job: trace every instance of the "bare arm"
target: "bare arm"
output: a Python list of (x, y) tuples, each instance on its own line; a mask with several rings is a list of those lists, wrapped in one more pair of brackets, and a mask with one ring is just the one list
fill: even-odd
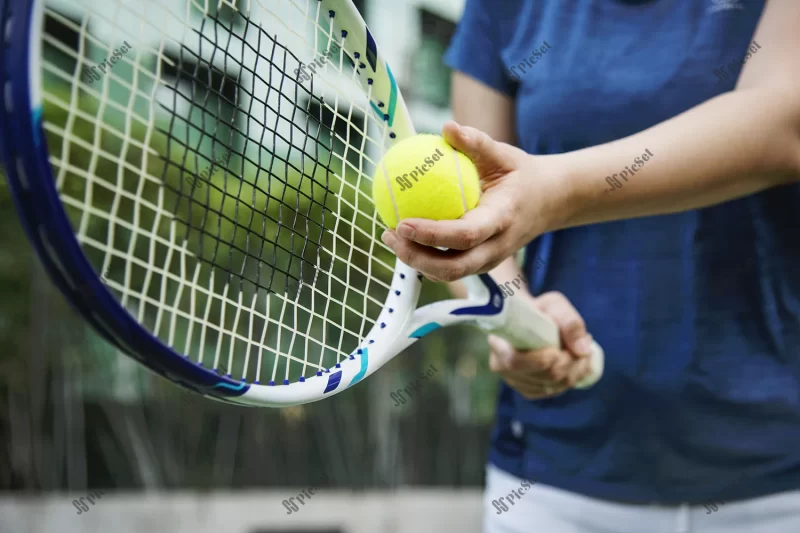
[[(570, 153), (545, 157), (543, 172), (552, 171), (568, 184), (571, 199), (565, 205), (573, 207), (560, 218), (556, 215), (555, 227), (567, 227), (603, 221), (683, 211), (708, 206), (800, 180), (800, 62), (796, 59), (800, 49), (800, 3), (796, 0), (769, 0), (754, 37), (761, 47), (745, 64), (735, 90), (718, 96), (684, 113), (637, 134), (611, 143)], [(605, 179), (630, 165), (648, 148), (654, 156), (614, 193), (603, 193), (609, 187)]]
[[(405, 219), (383, 239), (403, 262), (438, 280), (455, 280), (474, 273), (491, 271), (521, 246), (541, 234), (567, 227), (684, 211), (717, 204), (777, 186), (800, 181), (800, 64), (795, 57), (800, 49), (800, 32), (796, 28), (800, 15), (800, 0), (769, 0), (754, 38), (763, 48), (745, 64), (736, 89), (712, 99), (658, 125), (618, 141), (563, 154), (540, 156), (527, 154), (506, 143), (498, 141), (481, 129), (449, 123), (442, 130), (449, 143), (468, 155), (479, 169), (483, 191), (479, 205), (457, 220)], [(610, 187), (604, 179), (631, 165), (648, 149), (652, 155), (620, 189), (605, 194)], [(474, 107), (486, 113), (485, 101)], [(435, 247), (449, 248), (447, 254)]]

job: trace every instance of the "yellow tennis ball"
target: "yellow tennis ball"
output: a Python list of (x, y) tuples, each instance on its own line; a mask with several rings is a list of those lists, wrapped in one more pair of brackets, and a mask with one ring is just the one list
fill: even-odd
[(423, 218), (435, 220), (448, 220), (457, 219), (477, 205), (480, 194), (479, 174), (475, 166), (467, 156), (453, 148), (439, 135), (420, 134), (399, 142), (388, 151), (379, 163), (373, 178), (373, 201), (382, 220), (390, 228), (395, 228), (400, 220), (407, 218)]

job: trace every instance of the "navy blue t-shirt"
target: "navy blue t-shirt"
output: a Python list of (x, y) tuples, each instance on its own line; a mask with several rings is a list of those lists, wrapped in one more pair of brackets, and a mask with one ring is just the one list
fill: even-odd
[[(677, 503), (743, 499), (800, 487), (800, 185), (789, 185), (701, 210), (578, 227), (546, 235), (529, 244), (526, 270), (534, 293), (561, 290), (585, 318), (588, 329), (606, 350), (606, 375), (594, 388), (530, 402), (503, 383), (489, 461), (512, 474), (582, 494), (616, 501)], [(515, 99), (517, 144), (532, 155), (562, 153), (609, 142), (652, 127), (733, 88), (764, 7), (764, 0), (581, 0), (469, 0), (445, 60), (452, 67)], [(648, 149), (658, 159), (659, 146), (646, 146), (619, 165), (623, 168)], [(755, 61), (771, 44), (766, 36), (747, 60)], [(610, 188), (603, 175), (597, 175), (597, 188)]]

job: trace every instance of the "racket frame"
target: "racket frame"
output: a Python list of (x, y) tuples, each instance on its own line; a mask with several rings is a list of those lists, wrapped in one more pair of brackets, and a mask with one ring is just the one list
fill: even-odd
[[(428, 333), (445, 326), (470, 322), (512, 338), (523, 328), (523, 338), (529, 346), (559, 345), (558, 331), (546, 316), (507, 304), (496, 284), (488, 274), (466, 279), (471, 298), (436, 302), (415, 310), (420, 293), (422, 276), (398, 259), (386, 304), (360, 347), (334, 366), (295, 383), (273, 384), (250, 383), (219, 374), (175, 351), (142, 326), (113, 296), (80, 248), (56, 188), (43, 131), (40, 61), (45, 0), (0, 0), (5, 43), (0, 59), (4, 101), (0, 109), (0, 125), (10, 125), (13, 136), (0, 130), (0, 149), (7, 166), (7, 179), (26, 234), (51, 279), (72, 305), (108, 342), (161, 376), (208, 397), (237, 404), (276, 407), (307, 403), (334, 395), (362, 381), (396, 355)], [(386, 143), (390, 145), (415, 133), (396, 81), (363, 20), (350, 0), (319, 0), (320, 7), (333, 13), (333, 26), (347, 45), (346, 50), (363, 49), (365, 54), (350, 58), (368, 70), (371, 108), (386, 125)], [(595, 375), (583, 385), (591, 384), (602, 375), (602, 349), (595, 353)]]

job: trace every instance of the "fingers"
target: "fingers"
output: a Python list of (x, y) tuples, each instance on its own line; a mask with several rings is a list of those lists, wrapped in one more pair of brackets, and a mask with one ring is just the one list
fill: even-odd
[(464, 253), (447, 250), (440, 250), (436, 248), (421, 245), (399, 236), (393, 230), (386, 230), (382, 235), (382, 240), (403, 263), (421, 272), (429, 279), (436, 281), (455, 281), (467, 275), (467, 270), (462, 264), (460, 256)]
[(488, 341), (491, 349), (490, 360), (490, 370), (503, 376), (507, 384), (528, 399), (536, 399), (552, 397), (572, 388), (591, 373), (592, 336), (586, 331), (585, 322), (574, 307), (563, 294), (556, 292), (549, 292), (536, 299), (536, 305), (557, 324), (564, 349), (552, 347), (529, 351), (516, 351), (508, 341), (493, 335), (489, 336)]
[[(523, 178), (531, 158), (522, 151), (491, 139), (488, 135), (474, 128), (463, 127), (449, 121), (443, 128), (446, 141), (472, 159), (478, 169), (483, 189), (478, 205), (457, 220), (437, 221), (416, 218), (402, 220), (394, 231), (386, 231), (381, 238), (400, 260), (429, 277), (445, 281), (453, 281), (470, 274), (485, 272), (501, 262), (524, 242), (539, 234), (544, 223), (529, 200), (533, 180)], [(419, 246), (466, 252), (460, 255), (443, 256)], [(530, 208), (533, 214), (523, 213)]]
[(549, 292), (539, 296), (536, 300), (539, 307), (544, 313), (554, 320), (560, 332), (563, 345), (568, 351), (579, 357), (589, 357), (592, 352), (592, 336), (587, 332), (585, 322), (578, 312), (568, 299), (561, 292)]
[(513, 377), (504, 377), (504, 379), (509, 386), (518, 392), (527, 399), (531, 400), (535, 400), (553, 397), (560, 395), (567, 391), (569, 387), (561, 385), (545, 384), (540, 384), (530, 385), (519, 381)]
[[(528, 373), (518, 370), (510, 370), (509, 368), (520, 364), (514, 363), (513, 355), (506, 352), (514, 352), (509, 348), (501, 347), (501, 343), (508, 345), (506, 341), (490, 335), (492, 345), (498, 348), (496, 352), (493, 348), (490, 358), (490, 367), (492, 371), (501, 375), (506, 383), (524, 397), (532, 400), (552, 397), (561, 394), (572, 386), (568, 382), (549, 379), (546, 374), (549, 371)], [(575, 365), (580, 362), (573, 359), (567, 354), (561, 354), (553, 368), (559, 367), (558, 373), (562, 373), (561, 367), (571, 364)], [(548, 362), (544, 361), (542, 366), (548, 366)], [(535, 352), (515, 352), (518, 354)]]
[(499, 244), (493, 239), (467, 251), (443, 250), (420, 244), (397, 235), (395, 231), (387, 230), (382, 235), (383, 241), (403, 263), (421, 272), (430, 279), (441, 281), (455, 281), (474, 273), (481, 273), (490, 270), (505, 259), (498, 251)]
[(399, 235), (414, 242), (428, 246), (441, 247), (458, 250), (467, 250), (475, 247), (483, 243), (494, 235), (506, 230), (510, 226), (512, 209), (509, 205), (500, 205), (498, 200), (489, 198), (488, 201), (483, 201), (473, 209), (468, 211), (460, 219), (435, 221), (427, 219), (412, 218), (402, 220), (395, 230)]
[(490, 356), (490, 369), (496, 373), (513, 375), (518, 377), (524, 375), (531, 380), (551, 383), (564, 378), (567, 372), (560, 365), (564, 360), (568, 365), (572, 359), (557, 348), (553, 347), (529, 351), (520, 351), (514, 350), (510, 343), (503, 338), (493, 335), (489, 335), (488, 340), (492, 352)]
[(507, 361), (513, 357), (513, 349), (510, 343), (501, 337), (494, 335), (488, 335), (487, 339), (490, 349), (490, 355), (489, 366), (491, 371), (497, 373), (507, 370)]
[(576, 364), (572, 366), (569, 372), (567, 380), (568, 386), (571, 388), (590, 374), (592, 370), (591, 358), (582, 358), (576, 362)]
[(556, 396), (572, 388), (591, 372), (591, 361), (587, 358), (575, 359), (570, 353), (554, 348), (548, 348), (532, 351), (517, 351), (505, 340), (491, 334), (488, 338), (491, 350), (489, 364), (491, 371), (500, 374), (508, 385), (528, 399), (538, 399)]
[(486, 133), (475, 128), (460, 125), (453, 121), (449, 121), (442, 127), (442, 134), (447, 143), (467, 156), (475, 164), (481, 178), (491, 177), (515, 169), (503, 154), (499, 144)]

